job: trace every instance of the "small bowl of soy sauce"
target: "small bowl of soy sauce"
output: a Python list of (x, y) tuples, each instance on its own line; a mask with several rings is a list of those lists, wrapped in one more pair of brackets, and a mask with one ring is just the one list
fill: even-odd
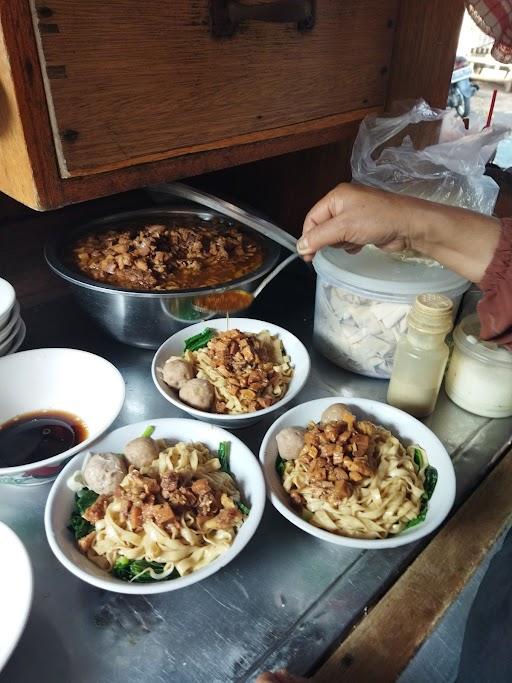
[(123, 405), (125, 393), (125, 382), (118, 370), (106, 360), (93, 354), (73, 349), (35, 349), (0, 358), (0, 384), (3, 388), (0, 397), (0, 484), (33, 485), (53, 480), (71, 457), (96, 439), (112, 425)]

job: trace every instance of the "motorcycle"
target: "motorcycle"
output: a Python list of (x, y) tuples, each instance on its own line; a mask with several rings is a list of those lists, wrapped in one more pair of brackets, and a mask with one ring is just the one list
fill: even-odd
[(457, 114), (463, 118), (469, 117), (470, 112), (470, 100), (480, 87), (471, 81), (472, 69), (471, 65), (465, 57), (457, 57), (452, 75), (450, 89), (449, 89), (447, 106), (456, 110)]

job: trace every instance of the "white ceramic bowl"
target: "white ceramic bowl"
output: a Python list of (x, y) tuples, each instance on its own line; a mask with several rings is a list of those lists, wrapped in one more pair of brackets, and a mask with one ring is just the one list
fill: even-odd
[[(265, 478), (271, 502), (281, 514), (298, 527), (317, 538), (339, 545), (366, 549), (391, 548), (413, 542), (429, 534), (440, 525), (448, 514), (453, 504), (455, 495), (455, 474), (449, 455), (440, 440), (422, 423), (401, 410), (374, 400), (360, 398), (330, 397), (311, 401), (292, 408), (275, 422), (265, 436), (260, 449), (260, 460), (263, 465)], [(429, 504), (425, 522), (385, 539), (359, 539), (338, 535), (319, 528), (309, 523), (296, 513), (290, 505), (275, 468), (275, 463), (278, 452), (275, 435), (283, 428), (293, 426), (306, 426), (309, 421), (320, 421), (322, 412), (330, 405), (337, 402), (345, 403), (356, 415), (359, 419), (368, 419), (376, 424), (385, 426), (406, 445), (415, 443), (425, 449), (429, 463), (438, 470), (438, 481)]]
[(15, 533), (4, 523), (0, 522), (0, 602), (2, 613), (0, 621), (0, 671), (4, 667), (21, 636), (25, 627), (32, 603), (33, 589), (33, 578), (32, 569), (28, 554), (23, 544)]
[(16, 299), (15, 294), (15, 290), (9, 282), (1, 278), (0, 279), (0, 328), (2, 328), (7, 322)]
[(99, 437), (113, 422), (122, 408), (125, 394), (125, 385), (122, 376), (114, 366), (103, 358), (80, 350), (60, 348), (50, 348), (25, 351), (0, 358), (0, 425), (19, 415), (47, 409), (65, 411), (76, 415), (84, 421), (88, 430), (88, 436), (85, 441), (51, 458), (26, 465), (14, 467), (0, 467), (0, 484), (33, 485), (53, 479), (70, 457)]
[(65, 467), (53, 485), (48, 498), (45, 511), (45, 529), (50, 546), (59, 561), (73, 574), (89, 584), (112, 592), (135, 594), (152, 594), (173, 591), (193, 584), (215, 573), (235, 558), (254, 535), (262, 517), (265, 503), (265, 483), (258, 461), (245, 444), (236, 437), (218, 427), (188, 419), (162, 418), (132, 424), (113, 431), (94, 445), (94, 452), (122, 452), (127, 442), (140, 435), (148, 425), (156, 426), (153, 438), (166, 438), (179, 441), (200, 441), (216, 452), (220, 442), (229, 441), (231, 445), (230, 454), (230, 468), (236, 480), (244, 501), (250, 506), (250, 513), (240, 529), (231, 547), (212, 563), (186, 576), (171, 580), (152, 583), (131, 583), (125, 582), (100, 569), (78, 550), (73, 537), (67, 528), (75, 494), (67, 486), (67, 479), (83, 465), (87, 452), (82, 452)]
[(22, 319), (18, 315), (18, 319), (8, 335), (4, 340), (0, 342), (0, 356), (7, 355), (14, 342), (16, 338), (19, 334), (22, 328), (23, 323)]
[(9, 315), (3, 327), (0, 327), (0, 343), (2, 343), (11, 333), (13, 329), (18, 321), (20, 317), (20, 307), (18, 302), (16, 301), (9, 313)]
[(271, 407), (250, 413), (235, 415), (224, 415), (198, 410), (188, 405), (179, 399), (177, 392), (166, 385), (161, 378), (160, 372), (167, 359), (172, 356), (179, 356), (183, 354), (185, 340), (199, 333), (208, 327), (220, 330), (226, 330), (226, 318), (221, 318), (195, 324), (179, 331), (162, 344), (155, 354), (152, 364), (152, 377), (157, 388), (168, 401), (177, 407), (195, 417), (209, 423), (216, 424), (228, 429), (235, 429), (245, 427), (257, 422), (270, 413), (281, 409), (295, 397), (303, 387), (309, 375), (310, 369), (310, 357), (305, 347), (299, 339), (285, 329), (270, 323), (247, 318), (231, 318), (229, 324), (230, 330), (235, 328), (247, 333), (256, 333), (266, 330), (272, 335), (278, 335), (282, 342), (293, 367), (293, 376), (285, 396)]
[(19, 327), (16, 335), (12, 341), (10, 346), (4, 353), (3, 355), (9, 355), (15, 353), (19, 348), (23, 342), (25, 338), (26, 334), (26, 325), (21, 318), (21, 323)]

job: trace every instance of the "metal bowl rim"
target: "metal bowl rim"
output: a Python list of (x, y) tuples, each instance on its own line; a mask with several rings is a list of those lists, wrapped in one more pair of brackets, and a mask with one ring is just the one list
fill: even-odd
[[(252, 228), (223, 215), (213, 210), (198, 210), (191, 207), (178, 207), (172, 208), (156, 207), (112, 214), (83, 224), (73, 230), (48, 241), (45, 246), (44, 251), (45, 260), (52, 271), (73, 285), (100, 292), (137, 297), (177, 298), (224, 291), (253, 281), (268, 273), (277, 263), (280, 253), (280, 246)], [(101, 226), (106, 226), (110, 223), (117, 221), (145, 216), (156, 216), (158, 215), (176, 216), (189, 215), (205, 220), (216, 218), (227, 219), (245, 232), (256, 235), (264, 245), (266, 252), (262, 265), (257, 269), (239, 278), (217, 285), (191, 289), (146, 291), (123, 289), (115, 286), (97, 282), (77, 273), (66, 266), (58, 256), (58, 252), (65, 244), (77, 239), (81, 235)]]

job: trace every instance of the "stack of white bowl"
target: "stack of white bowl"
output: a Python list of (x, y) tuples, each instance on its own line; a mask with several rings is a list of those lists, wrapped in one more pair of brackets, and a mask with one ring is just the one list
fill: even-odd
[(5, 356), (14, 353), (21, 345), (25, 337), (26, 331), (25, 324), (20, 315), (20, 307), (16, 297), (15, 291), (11, 284), (0, 277), (0, 356)]

